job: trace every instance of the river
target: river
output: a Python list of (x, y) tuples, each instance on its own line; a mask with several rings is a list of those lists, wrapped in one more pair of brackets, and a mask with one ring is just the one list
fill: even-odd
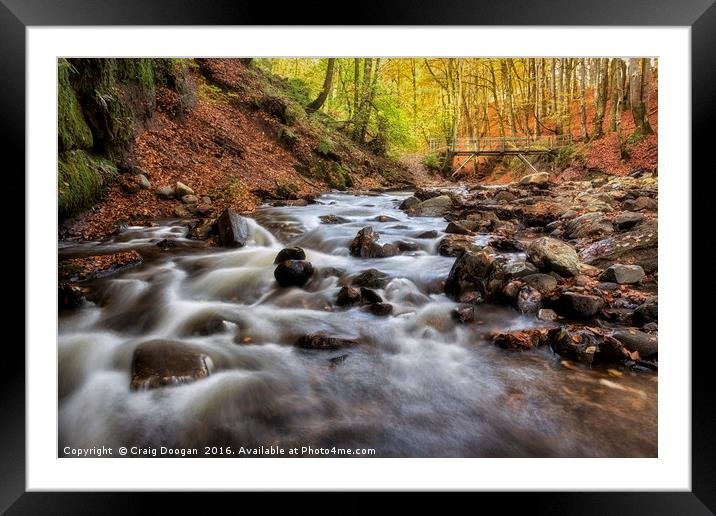
[[(456, 305), (443, 294), (442, 285), (455, 259), (437, 255), (437, 244), (447, 223), (442, 218), (408, 217), (396, 207), (408, 193), (397, 192), (378, 195), (324, 194), (316, 204), (300, 207), (262, 207), (253, 214), (250, 242), (236, 250), (199, 247), (186, 237), (186, 228), (176, 220), (152, 227), (129, 227), (108, 242), (60, 242), (60, 255), (77, 255), (135, 249), (145, 257), (143, 265), (91, 283), (94, 302), (60, 315), (58, 348), (60, 456), (64, 447), (166, 446), (170, 447), (245, 446), (371, 448), (378, 457), (653, 457), (657, 455), (657, 374), (597, 369), (568, 363), (547, 348), (523, 352), (501, 350), (484, 337), (491, 331), (537, 327), (541, 322), (505, 306), (482, 305), (478, 322), (461, 326), (450, 315)], [(201, 348), (211, 359), (210, 377), (179, 386), (140, 391), (130, 391), (130, 371), (134, 347), (150, 339), (180, 340)], [(335, 308), (335, 298), (344, 278), (372, 267), (386, 274), (390, 282), (376, 291), (395, 308), (390, 316), (376, 316), (362, 308)], [(273, 276), (275, 254), (288, 244), (303, 247), (317, 272), (305, 288), (279, 288)], [(416, 250), (385, 259), (351, 258), (347, 247), (357, 231), (369, 224), (381, 234), (380, 242), (402, 241), (417, 246)], [(333, 351), (301, 349), (292, 345), (301, 335), (319, 332), (360, 341), (357, 346)], [(336, 215), (350, 220), (342, 224), (323, 224), (321, 215)], [(164, 252), (155, 244), (166, 238), (177, 244)], [(415, 238), (426, 230), (437, 230), (437, 238)], [(396, 219), (378, 223), (380, 214)]]

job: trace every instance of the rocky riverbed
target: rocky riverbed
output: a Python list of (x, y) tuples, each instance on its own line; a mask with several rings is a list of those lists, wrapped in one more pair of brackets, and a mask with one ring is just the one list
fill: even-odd
[(177, 220), (146, 227), (130, 227), (104, 242), (60, 242), (60, 443), (75, 446), (126, 444), (185, 446), (333, 446), (374, 448), (377, 456), (656, 456), (658, 339), (657, 180), (647, 176), (552, 184), (539, 173), (513, 185), (375, 193), (367, 195), (326, 194), (307, 206), (265, 206), (248, 217), (227, 211), (217, 219)]

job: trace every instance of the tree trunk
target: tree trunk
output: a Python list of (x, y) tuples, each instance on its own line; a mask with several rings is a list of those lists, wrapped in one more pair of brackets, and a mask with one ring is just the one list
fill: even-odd
[(317, 111), (323, 106), (331, 90), (334, 72), (334, 67), (336, 58), (328, 58), (327, 67), (322, 89), (317, 98), (307, 106), (306, 111), (310, 113)]
[(608, 70), (609, 62), (608, 58), (601, 58), (599, 68), (597, 87), (595, 94), (595, 114), (593, 122), (592, 139), (600, 138), (603, 134), (603, 121), (606, 110), (606, 106), (608, 91)]
[(635, 126), (635, 134), (643, 136), (654, 133), (648, 120), (648, 100), (649, 90), (648, 86), (649, 80), (649, 64), (647, 58), (632, 58), (630, 67), (631, 69), (631, 79), (630, 83), (631, 97), (631, 111)]
[(587, 123), (586, 94), (586, 68), (585, 59), (580, 59), (580, 70), (581, 74), (580, 81), (580, 101), (581, 123), (582, 140), (586, 141), (589, 139)]

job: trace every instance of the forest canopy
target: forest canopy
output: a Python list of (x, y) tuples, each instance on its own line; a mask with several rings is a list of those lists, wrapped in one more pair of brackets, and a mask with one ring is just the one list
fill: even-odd
[[(296, 99), (307, 106), (308, 111), (318, 111), (329, 115), (337, 125), (359, 142), (369, 144), (392, 155), (426, 150), (431, 139), (437, 138), (447, 142), (450, 138), (495, 136), (567, 134), (583, 142), (598, 139), (608, 132), (616, 132), (620, 139), (638, 139), (653, 132), (648, 119), (649, 82), (656, 79), (657, 59), (643, 58), (367, 58), (263, 58), (254, 60), (257, 65), (288, 80)], [(626, 110), (632, 113), (634, 131), (622, 135), (621, 120)]]

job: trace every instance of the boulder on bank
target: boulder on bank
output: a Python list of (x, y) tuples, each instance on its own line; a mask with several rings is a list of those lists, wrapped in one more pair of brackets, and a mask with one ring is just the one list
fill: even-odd
[(406, 211), (411, 210), (420, 204), (421, 200), (414, 196), (412, 196), (407, 198), (399, 205), (399, 209)]
[(549, 183), (549, 173), (545, 172), (539, 172), (537, 173), (530, 174), (521, 178), (519, 182), (520, 185), (545, 185)]
[(645, 276), (644, 270), (641, 266), (637, 265), (614, 264), (609, 267), (600, 275), (599, 279), (604, 282), (611, 282), (619, 284), (630, 284), (639, 283)]
[(564, 276), (574, 276), (579, 274), (579, 258), (575, 250), (566, 243), (554, 238), (546, 237), (535, 239), (528, 247), (527, 254), (531, 262), (541, 269), (549, 271), (553, 271)]
[(173, 187), (169, 186), (161, 186), (155, 190), (155, 195), (160, 198), (165, 199), (170, 199), (174, 198), (175, 192)]
[(280, 251), (275, 258), (273, 263), (277, 264), (287, 260), (305, 260), (306, 258), (305, 251), (300, 247), (295, 246), (285, 248)]
[(452, 199), (447, 195), (439, 195), (421, 202), (413, 208), (414, 211), (414, 215), (419, 216), (442, 217), (452, 208)]
[(619, 341), (612, 337), (605, 335), (593, 328), (571, 326), (553, 329), (549, 331), (547, 338), (553, 351), (566, 358), (589, 365), (596, 363), (622, 363), (632, 359), (631, 354)]
[(613, 220), (614, 225), (620, 230), (627, 230), (632, 228), (644, 220), (644, 215), (640, 213), (626, 211), (619, 214)]
[(658, 354), (658, 337), (632, 328), (628, 328), (614, 333), (613, 337), (622, 343), (629, 351), (638, 352), (641, 358), (649, 358)]
[(281, 287), (303, 287), (313, 275), (314, 269), (310, 262), (303, 260), (286, 260), (278, 264), (274, 272), (274, 277)]
[(600, 212), (593, 212), (581, 215), (567, 222), (564, 227), (564, 232), (568, 238), (574, 239), (597, 235), (613, 234), (614, 229), (610, 221)]
[(532, 287), (542, 294), (544, 294), (556, 288), (558, 283), (556, 279), (552, 275), (539, 273), (524, 276), (522, 279), (528, 285)]
[(614, 263), (636, 264), (642, 267), (646, 274), (650, 274), (658, 270), (658, 224), (656, 220), (648, 220), (627, 232), (605, 238), (593, 243), (580, 252), (581, 260), (588, 264), (600, 267), (606, 267)]
[(176, 197), (181, 198), (188, 195), (194, 195), (195, 191), (188, 186), (181, 182), (177, 181), (174, 189)]
[(636, 323), (643, 324), (654, 322), (658, 322), (658, 301), (654, 299), (652, 300), (648, 300), (634, 310), (633, 318)]
[(199, 379), (208, 377), (210, 373), (210, 359), (199, 349), (179, 341), (161, 340), (154, 340), (140, 344), (134, 351), (131, 369), (131, 378), (130, 389), (135, 390), (141, 390), (188, 383)]
[(604, 305), (603, 299), (597, 296), (590, 295), (573, 292), (565, 292), (559, 298), (559, 310), (566, 316), (578, 319), (584, 319), (593, 317), (597, 315)]
[(464, 252), (480, 252), (484, 247), (474, 243), (474, 237), (463, 235), (454, 235), (448, 234), (439, 241), (438, 246), (438, 253), (442, 256), (455, 257)]
[(447, 226), (444, 232), (448, 234), (471, 235), (472, 232), (457, 222), (451, 221)]
[(243, 247), (250, 236), (250, 231), (248, 221), (233, 210), (226, 209), (217, 220), (217, 227), (220, 241), (223, 246), (228, 247)]

